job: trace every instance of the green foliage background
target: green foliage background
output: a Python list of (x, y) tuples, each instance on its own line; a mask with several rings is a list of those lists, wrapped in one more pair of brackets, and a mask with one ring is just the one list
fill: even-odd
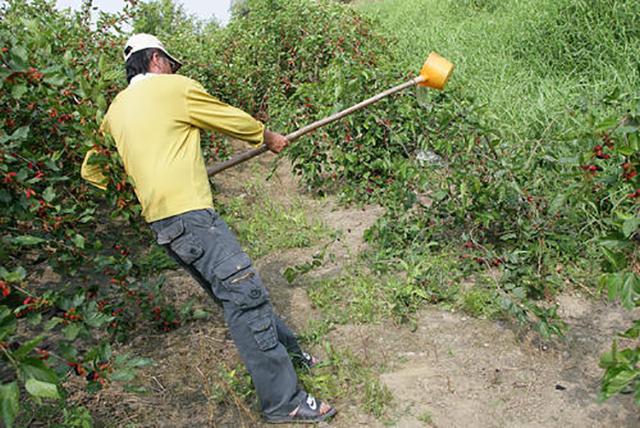
[[(151, 274), (172, 265), (165, 259), (145, 256), (148, 236), (138, 217), (138, 208), (111, 142), (98, 136), (97, 127), (112, 97), (125, 85), (120, 49), (130, 30), (155, 33), (186, 62), (182, 72), (198, 80), (221, 99), (245, 109), (283, 133), (337, 111), (415, 75), (428, 52), (434, 49), (457, 64), (456, 73), (445, 92), (404, 92), (299, 141), (287, 151), (295, 170), (311, 191), (337, 194), (345, 202), (376, 202), (386, 207), (386, 213), (366, 235), (373, 246), (365, 261), (373, 273), (407, 277), (403, 284), (392, 278), (382, 292), (383, 310), (370, 310), (406, 321), (425, 302), (452, 304), (461, 300), (470, 312), (511, 317), (547, 336), (561, 333), (564, 325), (557, 315), (553, 297), (569, 283), (602, 287), (630, 308), (638, 306), (640, 291), (638, 251), (639, 151), (640, 3), (630, 0), (543, 0), (535, 2), (480, 0), (391, 0), (358, 4), (357, 9), (334, 1), (290, 0), (248, 0), (225, 28), (195, 19), (168, 0), (145, 3), (129, 2), (121, 13), (90, 16), (90, 1), (79, 12), (57, 11), (50, 0), (7, 1), (0, 10), (0, 180), (0, 352), (11, 372), (1, 378), (0, 399), (4, 424), (12, 426), (21, 397), (52, 398), (65, 396), (59, 382), (72, 373), (90, 376), (88, 387), (96, 391), (110, 380), (128, 381), (144, 360), (112, 356), (111, 344), (125, 340), (130, 325), (143, 318), (160, 330), (168, 330), (196, 315), (166, 302)], [(630, 386), (640, 403), (638, 347), (619, 351), (615, 346), (604, 359), (603, 399)], [(110, 178), (108, 192), (97, 192), (79, 179), (79, 168), (85, 151), (96, 146)], [(63, 275), (53, 290), (31, 282), (45, 268)], [(227, 151), (222, 140), (213, 134), (203, 149), (219, 155)], [(477, 281), (472, 295), (455, 288), (462, 276)], [(112, 229), (120, 224), (136, 232), (121, 235), (128, 245), (115, 241)], [(637, 322), (624, 336), (637, 339), (640, 329)], [(419, 160), (424, 153), (437, 155), (434, 162)]]

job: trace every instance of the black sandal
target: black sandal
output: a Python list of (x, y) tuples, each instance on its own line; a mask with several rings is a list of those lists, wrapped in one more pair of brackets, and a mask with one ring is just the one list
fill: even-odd
[(322, 361), (318, 358), (315, 357), (306, 352), (302, 351), (302, 354), (297, 356), (295, 359), (299, 366), (307, 369), (311, 369), (319, 365)]
[(306, 399), (301, 402), (294, 415), (274, 416), (264, 416), (267, 423), (277, 424), (284, 423), (305, 423), (310, 424), (322, 422), (334, 416), (337, 412), (335, 408), (330, 407), (330, 410), (323, 414), (319, 412), (324, 402), (316, 399), (308, 393)]

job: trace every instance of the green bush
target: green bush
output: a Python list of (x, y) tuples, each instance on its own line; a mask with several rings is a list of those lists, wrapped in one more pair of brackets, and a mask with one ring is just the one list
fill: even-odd
[[(390, 281), (383, 300), (366, 310), (375, 315), (380, 307), (407, 321), (422, 302), (447, 300), (463, 275), (483, 278), (483, 292), (464, 301), (472, 312), (484, 313), (483, 302), (535, 327), (545, 336), (562, 332), (552, 301), (568, 280), (593, 284), (600, 275), (612, 298), (621, 298), (628, 308), (638, 304), (638, 202), (640, 198), (638, 117), (633, 108), (639, 72), (636, 55), (640, 44), (638, 2), (572, 0), (535, 2), (392, 0), (367, 6), (382, 8), (377, 20), (367, 18), (345, 5), (327, 0), (248, 0), (225, 28), (195, 19), (169, 0), (129, 5), (120, 14), (101, 14), (93, 25), (88, 2), (80, 12), (58, 12), (48, 0), (8, 1), (0, 7), (0, 181), (0, 357), (12, 371), (0, 388), (0, 406), (5, 425), (13, 425), (23, 392), (38, 399), (64, 397), (60, 383), (67, 375), (87, 376), (87, 387), (94, 392), (112, 379), (131, 380), (135, 368), (149, 361), (113, 355), (110, 344), (126, 339), (130, 326), (141, 319), (166, 332), (192, 316), (187, 309), (177, 309), (161, 296), (162, 279), (149, 278), (150, 274), (173, 265), (144, 251), (145, 228), (140, 228), (137, 204), (111, 141), (99, 137), (97, 129), (109, 101), (125, 84), (120, 50), (128, 28), (155, 33), (185, 62), (184, 73), (201, 81), (212, 93), (268, 122), (269, 127), (285, 133), (351, 105), (411, 77), (433, 47), (460, 66), (446, 92), (431, 92), (418, 101), (409, 90), (300, 140), (288, 150), (295, 169), (313, 191), (336, 191), (345, 200), (381, 203), (388, 211), (366, 235), (373, 245), (369, 259), (376, 270), (404, 270), (408, 282)], [(637, 349), (614, 350), (602, 361), (606, 371), (603, 398), (631, 385), (637, 389)], [(98, 148), (109, 177), (107, 193), (94, 191), (78, 177), (85, 150)], [(63, 275), (55, 287), (45, 287), (34, 281), (45, 268)], [(227, 150), (217, 137), (207, 135), (205, 149), (220, 156)], [(114, 240), (113, 228), (124, 225), (134, 228), (125, 245)], [(354, 289), (365, 308), (370, 304), (365, 280)], [(432, 151), (442, 160), (430, 164), (418, 158)], [(429, 21), (414, 10), (430, 10)], [(636, 324), (625, 336), (638, 337)]]

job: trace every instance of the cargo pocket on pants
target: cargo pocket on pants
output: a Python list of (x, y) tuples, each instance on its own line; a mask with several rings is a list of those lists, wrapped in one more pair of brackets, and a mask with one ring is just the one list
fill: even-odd
[(203, 255), (204, 251), (202, 244), (197, 236), (190, 232), (185, 233), (184, 222), (180, 219), (159, 231), (157, 235), (157, 242), (161, 245), (168, 245), (171, 250), (177, 255), (180, 260), (187, 264), (192, 264)]
[(243, 253), (238, 253), (226, 259), (216, 266), (213, 270), (214, 275), (220, 280), (223, 286), (228, 292), (231, 300), (241, 308), (246, 309), (260, 306), (268, 300), (268, 292), (262, 284), (254, 269), (251, 266), (251, 261), (247, 254)]
[(278, 343), (277, 335), (273, 323), (272, 317), (268, 314), (264, 314), (248, 322), (249, 327), (253, 334), (257, 343), (259, 350), (266, 351), (275, 347)]

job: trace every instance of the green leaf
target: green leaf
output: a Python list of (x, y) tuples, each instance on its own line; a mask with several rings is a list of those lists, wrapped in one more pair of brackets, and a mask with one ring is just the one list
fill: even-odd
[(46, 188), (42, 195), (42, 196), (45, 201), (49, 203), (52, 202), (56, 195), (54, 190), (52, 186), (50, 186)]
[(19, 85), (15, 85), (12, 89), (11, 94), (14, 99), (19, 100), (28, 90), (27, 86), (23, 84), (17, 84)]
[(622, 390), (640, 376), (640, 370), (636, 369), (631, 370), (629, 369), (619, 369), (619, 371), (609, 378), (604, 381), (603, 387), (603, 391), (606, 397), (610, 397), (612, 395), (621, 391)]
[(30, 126), (22, 126), (14, 131), (11, 135), (10, 140), (15, 141), (20, 141), (26, 139), (29, 135)]
[(17, 321), (11, 310), (5, 306), (0, 306), (0, 341), (5, 340), (5, 338), (15, 333), (17, 325)]
[(206, 311), (201, 309), (197, 309), (193, 311), (192, 318), (195, 319), (206, 319), (209, 315), (210, 314)]
[(2, 415), (2, 419), (7, 428), (13, 428), (13, 421), (14, 421), (19, 409), (19, 390), (16, 382), (10, 382), (12, 383), (0, 385), (0, 411)]
[(3, 271), (0, 275), (6, 282), (12, 283), (16, 283), (20, 282), (26, 278), (27, 272), (22, 266), (18, 266), (13, 272)]
[(66, 340), (75, 340), (77, 337), (80, 331), (81, 327), (81, 325), (77, 323), (74, 323), (67, 325), (62, 331)]
[(38, 336), (28, 341), (18, 348), (14, 353), (14, 357), (18, 360), (20, 360), (27, 356), (39, 343), (41, 343), (44, 337), (42, 336)]
[(636, 218), (631, 218), (624, 221), (622, 229), (623, 233), (627, 238), (631, 236), (638, 228), (640, 225), (640, 217), (634, 217)]
[(134, 358), (128, 361), (127, 363), (127, 367), (137, 367), (135, 368), (143, 367), (149, 365), (153, 363), (153, 360), (149, 358), (137, 357), (139, 358)]
[(39, 359), (30, 357), (21, 361), (19, 368), (22, 378), (26, 380), (32, 378), (51, 383), (56, 383), (58, 380), (56, 373), (43, 362)]
[(96, 101), (97, 107), (101, 110), (106, 110), (108, 106), (106, 99), (104, 96), (105, 95), (100, 94), (97, 99)]
[(77, 248), (84, 249), (85, 247), (85, 238), (80, 234), (76, 234), (72, 239), (72, 241)]
[(44, 82), (53, 86), (61, 86), (65, 83), (66, 79), (65, 76), (58, 74), (50, 74), (43, 79)]
[(621, 285), (623, 284), (622, 278), (622, 274), (618, 273), (612, 273), (610, 274), (606, 274), (601, 277), (600, 282), (601, 287), (607, 289), (608, 299), (613, 302), (620, 294)]
[(617, 252), (612, 251), (605, 247), (601, 248), (607, 262), (609, 263), (610, 267), (607, 271), (615, 272), (623, 270), (627, 264), (627, 259), (623, 253)]
[(84, 322), (91, 327), (98, 328), (114, 319), (114, 317), (105, 314), (98, 311), (91, 311), (85, 315)]
[(112, 373), (110, 377), (111, 380), (116, 381), (120, 381), (127, 382), (133, 380), (135, 377), (133, 370), (129, 369), (124, 369), (120, 370), (117, 370)]
[(635, 319), (633, 326), (625, 331), (624, 333), (619, 334), (619, 336), (631, 339), (637, 339), (640, 335), (640, 319), (636, 320)]
[(30, 312), (27, 316), (27, 321), (28, 321), (30, 325), (34, 327), (39, 325), (42, 321), (42, 314), (39, 312)]
[(286, 280), (289, 284), (293, 283), (293, 282), (298, 275), (298, 274), (293, 268), (289, 267), (287, 267), (283, 273), (283, 275)]
[(47, 398), (52, 398), (59, 399), (60, 397), (58, 390), (56, 385), (52, 383), (44, 382), (31, 378), (26, 381), (25, 386), (26, 390), (34, 397)]
[(24, 63), (28, 63), (28, 54), (27, 49), (22, 46), (13, 46), (11, 50), (11, 54), (17, 57), (18, 57), (18, 59)]
[(45, 323), (44, 327), (45, 331), (50, 331), (63, 321), (63, 319), (58, 317), (54, 317)]
[(17, 236), (12, 238), (10, 241), (15, 244), (21, 246), (30, 246), (37, 245), (46, 241), (46, 240), (41, 238), (29, 235), (20, 235), (22, 236)]
[(565, 194), (558, 194), (553, 200), (550, 205), (549, 212), (553, 215), (559, 212), (565, 204), (567, 199), (567, 195)]
[(635, 274), (629, 271), (626, 275), (621, 291), (621, 301), (623, 305), (626, 309), (630, 310), (636, 307), (640, 301), (640, 295), (638, 291), (637, 281), (639, 281)]
[(607, 119), (598, 124), (595, 129), (596, 132), (600, 132), (608, 130), (616, 126), (620, 120), (618, 116), (614, 116)]

